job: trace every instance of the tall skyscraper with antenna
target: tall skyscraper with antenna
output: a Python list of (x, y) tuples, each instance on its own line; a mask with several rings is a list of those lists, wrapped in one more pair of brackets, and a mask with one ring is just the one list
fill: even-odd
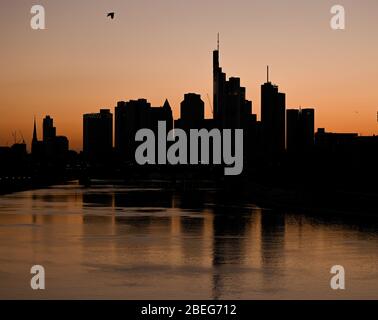
[(214, 119), (217, 127), (224, 128), (243, 128), (248, 117), (252, 112), (252, 102), (247, 100), (246, 99), (246, 89), (240, 85), (240, 78), (232, 77), (227, 80), (226, 75), (220, 66), (219, 57), (219, 49), (220, 45), (219, 40), (219, 35), (218, 33), (217, 44), (217, 49), (213, 51), (213, 99)]
[(217, 44), (217, 49), (213, 51), (213, 96), (214, 94), (213, 100), (214, 118), (218, 123), (222, 123), (223, 111), (224, 107), (223, 106), (224, 101), (223, 92), (226, 79), (226, 75), (222, 72), (222, 68), (220, 67), (219, 58), (219, 35), (218, 33)]
[(267, 66), (267, 82), (261, 86), (261, 121), (262, 129), (263, 147), (268, 154), (278, 154), (285, 151), (285, 124), (286, 102), (286, 97), (284, 93), (280, 93), (278, 86), (271, 83), (269, 77), (269, 66)]

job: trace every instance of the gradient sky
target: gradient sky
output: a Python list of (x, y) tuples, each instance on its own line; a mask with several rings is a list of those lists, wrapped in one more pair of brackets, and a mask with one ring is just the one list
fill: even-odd
[[(247, 98), (253, 101), (254, 113), (260, 114), (260, 85), (265, 81), (267, 64), (271, 65), (271, 80), (280, 86), (280, 91), (287, 93), (287, 107), (316, 107), (316, 127), (326, 127), (328, 131), (355, 132), (362, 134), (378, 134), (376, 115), (378, 108), (378, 0), (319, 0), (315, 1), (289, 0), (66, 0), (1, 0), (0, 23), (1, 56), (0, 63), (0, 145), (13, 144), (12, 131), (22, 132), (27, 143), (30, 144), (34, 114), (40, 126), (44, 115), (49, 114), (54, 118), (58, 133), (69, 137), (71, 148), (79, 150), (82, 144), (82, 114), (105, 107), (113, 109), (117, 101), (145, 97), (155, 106), (161, 106), (167, 97), (174, 110), (174, 117), (179, 117), (179, 105), (185, 92), (199, 92), (206, 104), (207, 116), (212, 116), (206, 94), (212, 95), (212, 51), (216, 46), (216, 33), (221, 33), (221, 64), (228, 76), (238, 76), (247, 90)], [(335, 31), (330, 28), (330, 9), (333, 4), (343, 4), (346, 10), (346, 31)], [(33, 4), (45, 5), (47, 30), (35, 31), (30, 28), (30, 10)], [(114, 22), (105, 17), (108, 11), (116, 11)]]

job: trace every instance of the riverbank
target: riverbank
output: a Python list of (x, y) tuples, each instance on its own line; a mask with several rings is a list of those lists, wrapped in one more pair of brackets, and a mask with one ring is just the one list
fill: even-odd
[(131, 179), (125, 180), (117, 179), (109, 180), (105, 179), (91, 180), (86, 181), (87, 186), (106, 184), (123, 185), (135, 188), (159, 188), (168, 192), (183, 193), (203, 192), (209, 190), (216, 192), (219, 196), (220, 201), (235, 203), (241, 203), (248, 201), (255, 203), (257, 206), (279, 210), (288, 209), (294, 212), (297, 211), (320, 214), (338, 216), (349, 215), (378, 217), (378, 192), (370, 189), (368, 190), (351, 186), (341, 186), (330, 185), (320, 188), (316, 186), (305, 184), (299, 184), (287, 186), (283, 185), (263, 183), (249, 180), (231, 179), (212, 180), (210, 179), (163, 179), (159, 177), (148, 179)]
[[(148, 179), (102, 179), (74, 180), (79, 184), (87, 187), (105, 184), (114, 186), (121, 185), (133, 188), (159, 188), (166, 191), (178, 193), (199, 192), (210, 190), (219, 194), (221, 200), (235, 203), (249, 201), (254, 202), (257, 206), (279, 210), (288, 210), (297, 211), (335, 216), (353, 215), (358, 216), (370, 216), (378, 218), (378, 192), (374, 190), (364, 190), (346, 186), (340, 187), (328, 185), (321, 188), (309, 185), (300, 185), (282, 186), (271, 184), (266, 184), (249, 180), (227, 179), (216, 180), (206, 179), (166, 178), (156, 177)], [(64, 179), (38, 180), (30, 178), (9, 178), (0, 180), (0, 195), (29, 190), (45, 188), (57, 184), (64, 184), (70, 180)]]
[(30, 190), (40, 189), (49, 187), (55, 184), (61, 184), (66, 182), (70, 180), (64, 179), (59, 179), (55, 178), (47, 179), (38, 179), (30, 177), (20, 177), (15, 176), (11, 177), (0, 177), (0, 195), (2, 195)]

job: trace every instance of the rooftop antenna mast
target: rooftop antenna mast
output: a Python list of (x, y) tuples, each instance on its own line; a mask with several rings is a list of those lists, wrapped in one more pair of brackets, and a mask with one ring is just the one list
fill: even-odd
[(269, 65), (267, 65), (267, 83), (269, 83)]
[(220, 38), (219, 33), (218, 31), (217, 38), (217, 49), (219, 53), (220, 43)]

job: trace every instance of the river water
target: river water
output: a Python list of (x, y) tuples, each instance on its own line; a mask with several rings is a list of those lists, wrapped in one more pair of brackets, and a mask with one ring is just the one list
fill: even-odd
[[(321, 213), (308, 215), (300, 212), (280, 211), (261, 208), (241, 198), (230, 197), (227, 193), (214, 190), (182, 191), (169, 191), (157, 188), (144, 189), (103, 183), (89, 188), (70, 184), (0, 196), (0, 299), (59, 299), (65, 298), (82, 299), (346, 299), (378, 299), (378, 221), (364, 216), (329, 218)], [(35, 291), (30, 288), (30, 267), (41, 264), (45, 269), (46, 289)], [(342, 265), (345, 270), (346, 290), (331, 290), (330, 283), (332, 276), (330, 270), (333, 265)]]

